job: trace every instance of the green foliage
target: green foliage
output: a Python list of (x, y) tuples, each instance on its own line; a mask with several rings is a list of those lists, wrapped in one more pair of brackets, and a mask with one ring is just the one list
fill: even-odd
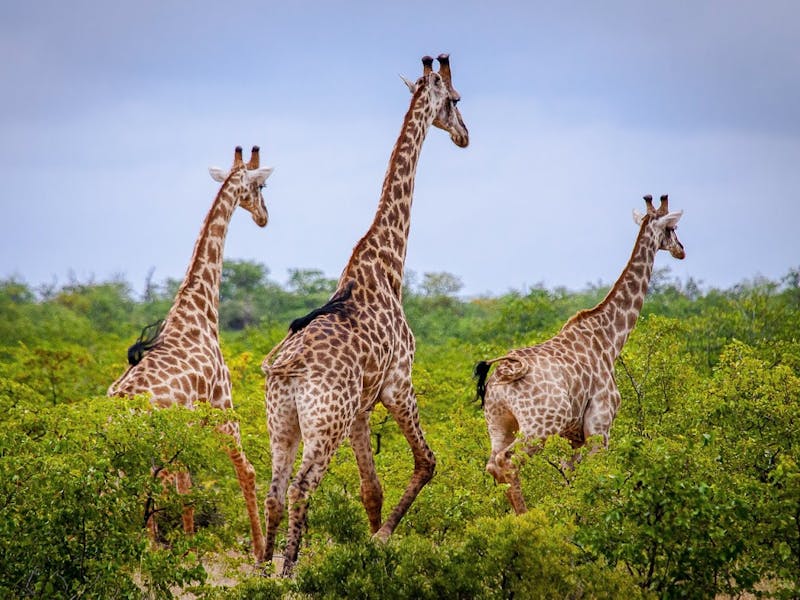
[(52, 344), (46, 341), (32, 348), (22, 344), (10, 351), (11, 357), (10, 365), (15, 363), (16, 369), (4, 369), (0, 372), (7, 370), (6, 376), (16, 375), (15, 381), (30, 387), (49, 400), (52, 405), (78, 400), (88, 392), (95, 394), (102, 392), (94, 384), (92, 373), (93, 357), (87, 349), (77, 344), (71, 343)]
[(687, 425), (694, 430), (700, 423), (691, 419), (697, 415), (696, 406), (703, 401), (692, 391), (701, 389), (699, 372), (704, 368), (702, 361), (697, 361), (688, 348), (688, 339), (692, 332), (686, 321), (674, 318), (652, 315), (641, 318), (617, 362), (617, 373), (616, 378), (621, 395), (625, 400), (614, 426), (614, 434), (622, 430), (637, 436), (652, 437), (685, 433)]
[(552, 525), (540, 511), (532, 511), (521, 517), (485, 518), (473, 521), (462, 534), (450, 536), (440, 544), (415, 534), (395, 538), (385, 545), (369, 541), (331, 546), (301, 565), (297, 578), (298, 590), (314, 598), (411, 598), (436, 600), (446, 598), (502, 599), (515, 597), (524, 598), (635, 598), (644, 596), (630, 578), (620, 571), (606, 568), (603, 563), (586, 560), (577, 547), (570, 543), (571, 530), (563, 526)]
[[(347, 442), (341, 446), (312, 501), (296, 580), (282, 581), (232, 567), (236, 587), (220, 587), (211, 568), (224, 560), (249, 565), (249, 528), (238, 484), (214, 424), (234, 418), (240, 422), (244, 449), (256, 469), (260, 498), (264, 497), (271, 471), (260, 360), (285, 335), (289, 321), (326, 302), (336, 282), (315, 270), (293, 270), (285, 287), (270, 280), (267, 266), (237, 260), (224, 265), (221, 310), (223, 352), (233, 379), (235, 411), (151, 409), (146, 399), (123, 400), (102, 398), (106, 387), (125, 369), (125, 352), (143, 326), (166, 315), (178, 282), (151, 283), (138, 301), (124, 280), (32, 289), (17, 278), (0, 284), (0, 597), (169, 598), (183, 590), (202, 598), (281, 598), (285, 597), (478, 598), (537, 597), (601, 598), (742, 596), (766, 590), (771, 598), (800, 597), (800, 294), (796, 269), (779, 282), (757, 279), (723, 290), (701, 290), (697, 282), (670, 281), (669, 271), (657, 272), (639, 320), (616, 366), (622, 401), (607, 451), (584, 450), (572, 471), (573, 449), (555, 436), (522, 465), (523, 487), (531, 512), (523, 517), (511, 516), (504, 490), (484, 470), (490, 446), (471, 374), (475, 362), (553, 335), (574, 312), (597, 304), (608, 288), (596, 285), (579, 292), (535, 288), (494, 298), (460, 299), (458, 277), (432, 272), (404, 289), (404, 307), (418, 343), (413, 378), (425, 435), (437, 458), (436, 476), (422, 491), (387, 545), (372, 543), (360, 498), (358, 470)], [(413, 456), (397, 425), (379, 404), (371, 418), (376, 467), (385, 491), (384, 514), (398, 501), (412, 474)], [(192, 472), (193, 490), (183, 497), (153, 474), (159, 468)], [(195, 506), (198, 533), (187, 539), (179, 525), (184, 502)], [(150, 542), (143, 526), (146, 506), (157, 510), (161, 542)]]
[(779, 586), (777, 591), (794, 598), (800, 590), (800, 468), (798, 459), (800, 452), (800, 373), (790, 365), (796, 365), (796, 353), (786, 364), (769, 361), (759, 357), (762, 352), (738, 341), (733, 341), (723, 350), (718, 365), (708, 386), (709, 399), (708, 418), (713, 427), (713, 438), (719, 441), (721, 462), (727, 472), (733, 475), (747, 498), (752, 526), (750, 541), (752, 554), (759, 568), (778, 580), (795, 583)]
[(456, 276), (446, 272), (439, 272), (437, 273), (424, 273), (422, 282), (420, 285), (420, 292), (423, 296), (434, 297), (451, 297), (458, 293), (463, 287), (463, 282)]
[(292, 581), (270, 579), (263, 577), (254, 577), (246, 580), (234, 588), (208, 586), (201, 591), (205, 592), (201, 597), (211, 600), (279, 600), (292, 597), (294, 586)]
[(140, 585), (159, 596), (167, 596), (170, 587), (204, 579), (205, 573), (195, 554), (215, 544), (206, 531), (191, 539), (195, 555), (187, 554), (191, 542), (176, 532), (165, 532), (171, 547), (150, 552), (143, 528), (145, 506), (158, 506), (159, 518), (167, 524), (169, 511), (177, 515), (183, 502), (192, 502), (200, 513), (223, 502), (213, 490), (198, 488), (188, 496), (178, 497), (171, 486), (163, 489), (161, 480), (153, 475), (152, 468), (187, 469), (201, 477), (218, 468), (219, 444), (209, 430), (192, 424), (199, 419), (220, 419), (220, 415), (184, 410), (151, 411), (146, 400), (93, 399), (54, 406), (24, 386), (0, 379), (0, 402), (5, 408), (0, 435), (0, 521), (0, 563), (2, 571), (0, 595), (59, 597), (140, 597)]
[(731, 493), (732, 483), (714, 459), (716, 451), (712, 444), (698, 447), (687, 440), (673, 441), (665, 439), (651, 441), (641, 438), (626, 438), (614, 450), (614, 457), (601, 468), (587, 469), (577, 477), (574, 486), (583, 510), (578, 517), (579, 527), (575, 540), (587, 550), (605, 557), (611, 565), (620, 564), (635, 575), (641, 588), (655, 591), (659, 596), (705, 598), (721, 592), (732, 594), (756, 584), (755, 571), (745, 557), (749, 529), (747, 522), (749, 511), (745, 497)]
[(127, 316), (132, 310), (134, 306), (129, 285), (123, 281), (113, 281), (108, 283), (94, 284), (85, 284), (73, 282), (62, 288), (52, 301), (56, 304), (61, 305), (76, 313), (85, 314), (96, 330), (106, 332), (119, 331), (120, 323), (127, 323)]

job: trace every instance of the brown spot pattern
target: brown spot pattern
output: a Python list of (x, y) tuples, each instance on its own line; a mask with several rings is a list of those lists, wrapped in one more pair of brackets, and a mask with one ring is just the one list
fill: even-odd
[(614, 379), (614, 363), (637, 320), (647, 289), (656, 252), (663, 248), (663, 234), (653, 219), (644, 218), (631, 257), (621, 275), (604, 300), (592, 309), (581, 311), (570, 319), (556, 336), (538, 345), (511, 351), (505, 356), (488, 362), (498, 362), (486, 383), (485, 414), (492, 452), (485, 468), (498, 482), (510, 484), (506, 495), (516, 513), (523, 513), (526, 509), (519, 478), (519, 462), (510, 460), (517, 445), (529, 454), (540, 449), (542, 440), (551, 435), (560, 435), (571, 441), (577, 449), (589, 436), (602, 435), (607, 446), (610, 429), (620, 403), (620, 395)]
[[(177, 405), (192, 407), (198, 402), (209, 402), (212, 406), (223, 409), (232, 407), (230, 374), (221, 354), (218, 336), (218, 310), (223, 248), (230, 218), (240, 204), (252, 213), (264, 204), (260, 189), (244, 177), (244, 163), (236, 164), (222, 185), (204, 221), (185, 277), (166, 319), (158, 346), (152, 350), (135, 366), (130, 368), (108, 388), (108, 396), (131, 396), (149, 392), (153, 406), (162, 407)], [(256, 494), (254, 469), (247, 460), (242, 449), (238, 423), (227, 423), (219, 428), (232, 437), (234, 443), (228, 451), (234, 466), (247, 508), (255, 557), (259, 562), (264, 559), (265, 544)], [(184, 511), (184, 527), (189, 534), (193, 529), (190, 512)], [(177, 478), (188, 491), (188, 474), (178, 473)]]
[[(411, 368), (415, 348), (413, 335), (405, 319), (401, 303), (403, 269), (410, 223), (413, 183), (422, 144), (431, 125), (449, 99), (433, 89), (440, 76), (432, 72), (419, 80), (390, 160), (373, 224), (356, 246), (340, 278), (337, 292), (354, 282), (348, 315), (325, 314), (285, 341), (274, 364), (265, 363), (267, 419), (272, 457), (272, 480), (265, 505), (267, 557), (272, 555), (279, 524), (288, 501), (289, 524), (283, 571), (284, 575), (290, 574), (298, 555), (301, 533), (305, 525), (308, 500), (326, 472), (333, 453), (346, 436), (350, 437), (361, 479), (360, 495), (374, 536), (386, 540), (435, 470), (435, 458), (424, 438), (419, 422), (418, 409), (411, 383)], [(384, 521), (382, 517), (383, 492), (377, 477), (370, 444), (369, 413), (377, 402), (382, 402), (398, 424), (411, 447), (414, 458), (414, 472), (398, 504)], [(451, 134), (468, 138), (457, 110), (453, 107), (447, 127), (453, 127)], [(292, 467), (302, 438), (302, 462), (290, 485)]]

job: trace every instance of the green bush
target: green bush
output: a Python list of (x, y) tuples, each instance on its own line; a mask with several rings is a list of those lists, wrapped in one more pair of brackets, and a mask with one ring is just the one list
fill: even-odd
[[(173, 471), (188, 469), (198, 475), (198, 482), (219, 460), (219, 444), (208, 429), (197, 426), (196, 421), (204, 418), (203, 411), (168, 410), (150, 411), (148, 401), (96, 398), (83, 402), (46, 406), (33, 394), (31, 402), (17, 402), (4, 416), (0, 437), (0, 496), (6, 499), (0, 506), (0, 595), (27, 597), (140, 597), (139, 585), (166, 596), (170, 587), (204, 579), (203, 565), (191, 557), (215, 545), (203, 532), (188, 540), (179, 531), (165, 532), (170, 547), (152, 552), (144, 532), (144, 512), (149, 500), (161, 510), (179, 514), (183, 502), (192, 502), (197, 508), (226, 503), (201, 485), (188, 496), (178, 496), (172, 486), (163, 487), (160, 479), (152, 475), (152, 467), (167, 467)], [(19, 391), (21, 386), (5, 383), (0, 386), (2, 396)], [(170, 520), (160, 513), (160, 520), (167, 524)]]
[(633, 574), (641, 587), (657, 593), (660, 597), (707, 598), (719, 593), (735, 594), (752, 588), (757, 579), (746, 554), (750, 529), (748, 522), (750, 512), (743, 496), (736, 493), (733, 484), (716, 462), (717, 449), (711, 444), (697, 446), (689, 440), (649, 440), (632, 438), (615, 445), (613, 458), (578, 476), (573, 484), (583, 511), (578, 516), (577, 542), (588, 551), (604, 557), (612, 565), (622, 565)]
[(520, 517), (486, 518), (476, 520), (461, 533), (450, 536), (440, 545), (418, 535), (395, 538), (385, 545), (369, 541), (331, 546), (309, 560), (304, 560), (297, 576), (298, 590), (315, 598), (350, 598), (425, 599), (464, 598), (487, 599), (526, 598), (635, 598), (644, 596), (631, 578), (621, 571), (607, 568), (604, 563), (591, 561), (571, 541), (571, 528), (551, 524), (541, 511), (532, 511)]
[[(800, 338), (800, 297), (795, 270), (780, 282), (757, 280), (722, 290), (701, 291), (694, 281), (681, 285), (660, 272), (616, 369), (622, 401), (607, 450), (591, 453), (586, 448), (573, 471), (563, 465), (574, 453), (564, 439), (552, 438), (522, 466), (522, 484), (531, 512), (513, 517), (503, 489), (484, 470), (490, 445), (471, 374), (475, 362), (553, 335), (570, 315), (599, 301), (607, 288), (594, 285), (580, 292), (540, 288), (465, 301), (456, 297), (457, 277), (426, 273), (420, 286), (409, 283), (403, 301), (418, 344), (413, 376), (423, 430), (437, 458), (437, 470), (386, 545), (372, 544), (359, 494), (358, 470), (348, 444), (344, 442), (312, 500), (296, 580), (283, 581), (253, 573), (249, 551), (249, 527), (235, 474), (212, 425), (226, 419), (239, 420), (245, 452), (257, 470), (258, 496), (264, 499), (270, 476), (269, 442), (264, 415), (264, 379), (259, 367), (263, 356), (285, 335), (289, 321), (326, 301), (335, 282), (316, 270), (293, 271), (287, 287), (269, 280), (265, 265), (234, 261), (223, 270), (222, 347), (233, 381), (235, 411), (151, 410), (146, 399), (120, 400), (101, 396), (125, 367), (125, 351), (144, 325), (165, 316), (177, 283), (149, 284), (143, 299), (135, 300), (126, 282), (78, 283), (35, 290), (15, 279), (0, 284), (0, 597), (167, 598), (186, 591), (200, 598), (481, 598), (562, 597), (568, 598), (711, 597), (767, 594), (778, 599), (800, 597)], [(412, 476), (413, 457), (397, 425), (379, 404), (371, 418), (376, 467), (385, 492), (384, 517), (396, 503)], [(192, 493), (182, 497), (152, 474), (159, 467), (192, 472)], [(157, 508), (162, 543), (152, 544), (144, 529), (145, 506)], [(188, 539), (180, 528), (182, 504), (194, 505), (199, 532)], [(230, 571), (236, 587), (222, 587), (214, 576), (219, 562), (251, 566)], [(278, 555), (286, 532), (284, 523), (278, 534)]]

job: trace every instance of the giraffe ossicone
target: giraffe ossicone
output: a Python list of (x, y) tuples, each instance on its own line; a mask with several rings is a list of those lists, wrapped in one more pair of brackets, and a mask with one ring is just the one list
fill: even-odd
[[(244, 164), (241, 147), (235, 148), (233, 166), (230, 170), (210, 169), (212, 177), (222, 184), (201, 227), (187, 271), (170, 310), (157, 332), (138, 347), (132, 345), (134, 362), (108, 389), (108, 396), (131, 396), (149, 393), (151, 402), (156, 407), (179, 405), (191, 408), (198, 402), (208, 402), (215, 408), (226, 409), (233, 408), (229, 370), (223, 358), (219, 342), (219, 295), (225, 239), (231, 217), (238, 206), (250, 213), (255, 223), (261, 227), (267, 225), (268, 215), (261, 188), (273, 169), (260, 167), (259, 147), (253, 146), (249, 163)], [(250, 523), (253, 552), (258, 562), (263, 561), (265, 545), (255, 485), (255, 471), (244, 454), (238, 422), (226, 422), (218, 429), (231, 437), (235, 443), (226, 449), (233, 463), (246, 504)], [(173, 479), (180, 493), (187, 493), (191, 483), (188, 472), (167, 473), (159, 468), (159, 477)], [(193, 532), (193, 508), (186, 506), (183, 515), (184, 531)], [(148, 525), (155, 535), (155, 519), (149, 519)]]
[[(350, 438), (361, 478), (361, 498), (375, 539), (387, 539), (418, 494), (433, 475), (436, 460), (423, 435), (410, 375), (416, 345), (402, 309), (401, 296), (415, 174), (422, 145), (431, 124), (447, 131), (456, 146), (466, 147), (470, 137), (456, 105), (460, 97), (452, 86), (448, 55), (439, 55), (439, 72), (432, 70), (433, 58), (423, 58), (423, 74), (413, 85), (411, 102), (390, 158), (375, 217), (365, 236), (357, 243), (329, 303), (295, 322), (285, 338), (265, 357), (267, 419), (272, 459), (272, 480), (265, 505), (267, 558), (272, 557), (278, 528), (288, 499), (289, 527), (282, 573), (289, 576), (297, 559), (302, 532), (305, 525), (309, 497), (318, 486), (334, 453), (346, 436)], [(369, 415), (378, 401), (394, 417), (412, 449), (415, 469), (403, 496), (384, 522), (382, 515), (383, 493), (375, 468), (370, 441)], [(302, 461), (291, 485), (292, 468), (301, 440), (303, 444)]]
[[(476, 364), (477, 394), (483, 403), (492, 452), (485, 468), (500, 483), (508, 484), (507, 497), (517, 515), (526, 511), (519, 474), (520, 462), (511, 459), (518, 447), (531, 455), (549, 435), (559, 435), (569, 440), (575, 448), (581, 447), (590, 436), (601, 435), (607, 447), (610, 429), (621, 400), (614, 378), (614, 364), (637, 320), (647, 291), (656, 254), (660, 250), (668, 251), (676, 260), (685, 258), (684, 249), (676, 234), (677, 224), (683, 212), (669, 212), (668, 197), (663, 195), (658, 209), (654, 209), (651, 196), (644, 196), (647, 211), (645, 215), (633, 214), (640, 228), (631, 256), (621, 275), (603, 300), (594, 308), (581, 311), (568, 320), (557, 335), (535, 346), (512, 350), (506, 355)], [(488, 375), (493, 364), (496, 369)]]

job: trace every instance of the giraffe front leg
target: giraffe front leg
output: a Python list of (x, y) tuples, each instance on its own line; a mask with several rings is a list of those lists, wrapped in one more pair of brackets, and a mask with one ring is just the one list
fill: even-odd
[[(190, 493), (192, 485), (190, 473), (187, 471), (182, 471), (175, 474), (175, 483), (178, 494), (185, 495)], [(182, 511), (182, 523), (184, 532), (189, 535), (194, 534), (194, 507), (190, 504), (183, 504)]]
[(351, 433), (351, 442), (358, 466), (361, 481), (360, 496), (369, 520), (371, 533), (375, 534), (381, 526), (382, 522), (381, 517), (383, 501), (383, 494), (376, 470), (370, 440), (369, 413), (364, 413), (356, 418)]
[[(603, 439), (603, 449), (607, 448), (610, 430), (618, 408), (620, 404), (620, 395), (612, 377), (609, 381), (608, 388), (595, 395), (588, 404), (584, 414), (583, 432), (585, 440), (592, 436), (601, 435)], [(590, 450), (590, 454), (594, 454), (601, 449), (597, 444), (593, 444)]]
[(380, 528), (373, 536), (377, 539), (384, 542), (391, 535), (421, 490), (433, 477), (436, 464), (435, 456), (425, 440), (419, 421), (418, 406), (409, 380), (399, 386), (393, 394), (386, 390), (383, 395), (383, 402), (389, 412), (394, 417), (411, 448), (414, 459), (414, 471), (411, 479), (400, 501)]
[(240, 430), (238, 422), (230, 421), (219, 426), (218, 430), (232, 438), (234, 445), (226, 447), (226, 452), (232, 461), (245, 502), (250, 524), (253, 553), (258, 564), (265, 561), (265, 541), (261, 525), (261, 520), (256, 491), (256, 474), (254, 468), (247, 458), (242, 447)]
[[(160, 535), (157, 520), (157, 513), (163, 510), (158, 507), (156, 499), (152, 496), (149, 496), (145, 505), (145, 523), (149, 533), (152, 542), (157, 543)], [(152, 477), (160, 481), (162, 487), (161, 496), (167, 493), (166, 485), (175, 486), (176, 490), (180, 491), (176, 474), (163, 467), (153, 467), (151, 470)], [(185, 511), (182, 517), (184, 529), (186, 531), (186, 516)], [(192, 516), (192, 527), (193, 525), (193, 514)]]

